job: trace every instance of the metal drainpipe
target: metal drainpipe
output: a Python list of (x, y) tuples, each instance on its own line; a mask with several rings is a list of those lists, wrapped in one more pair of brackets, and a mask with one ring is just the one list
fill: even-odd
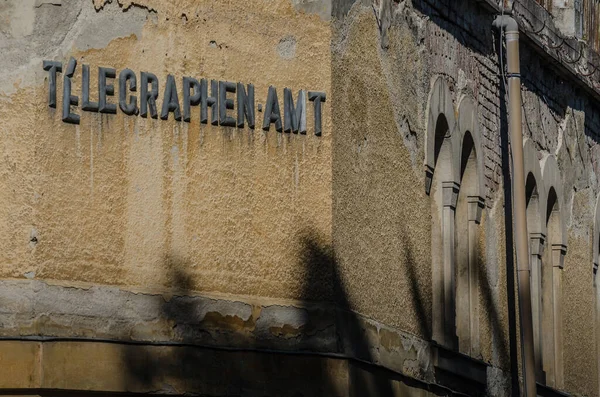
[(521, 84), (519, 50), (519, 31), (517, 22), (511, 16), (503, 15), (496, 18), (493, 24), (494, 27), (505, 31), (507, 55), (507, 65), (509, 92), (509, 115), (510, 145), (512, 154), (513, 188), (513, 198), (515, 234), (514, 236), (517, 256), (518, 282), (518, 293), (520, 318), (521, 350), (525, 397), (533, 397), (537, 395), (536, 386), (532, 319), (530, 274), (527, 224), (526, 211), (526, 202), (523, 148), (522, 123)]

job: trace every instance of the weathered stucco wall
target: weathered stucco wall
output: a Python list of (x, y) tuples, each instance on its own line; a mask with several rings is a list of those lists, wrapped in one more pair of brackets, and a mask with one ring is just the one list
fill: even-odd
[[(431, 338), (432, 306), (431, 200), (425, 193), (425, 173), (423, 169), (428, 99), (432, 82), (440, 76), (449, 84), (455, 111), (464, 94), (475, 97), (484, 159), (486, 202), (483, 220), (480, 303), (481, 358), (495, 367), (509, 371), (508, 308), (506, 269), (505, 205), (500, 127), (507, 119), (501, 103), (497, 38), (491, 28), (493, 16), (473, 2), (409, 1), (393, 2), (386, 50), (374, 45), (379, 36), (377, 19), (369, 6), (356, 6), (335, 32), (333, 48), (334, 111), (333, 214), (336, 257), (354, 309), (420, 337)], [(598, 395), (597, 360), (595, 333), (592, 259), (594, 211), (597, 194), (598, 121), (595, 102), (555, 69), (549, 66), (532, 47), (523, 43), (521, 60), (523, 65), (524, 135), (534, 141), (536, 161), (554, 154), (560, 173), (563, 223), (566, 227), (568, 249), (563, 270), (562, 305), (565, 390), (576, 395)], [(491, 375), (488, 380), (490, 393), (506, 387), (502, 377)]]
[(425, 104), (414, 99), (421, 90), (420, 84), (426, 71), (413, 36), (406, 25), (400, 28), (392, 43), (393, 58), (381, 54), (377, 24), (368, 7), (356, 6), (344, 22), (334, 44), (335, 55), (334, 64), (334, 167), (334, 244), (342, 273), (355, 309), (420, 336), (425, 336), (430, 325), (431, 296), (430, 243), (429, 202), (425, 193), (419, 157), (416, 147), (423, 138), (422, 130), (418, 131)]
[[(175, 76), (181, 102), (183, 76), (255, 84), (256, 103), (265, 106), (269, 85), (277, 88), (283, 117), (284, 88), (291, 88), (295, 102), (298, 90), (330, 92), (330, 26), (325, 16), (332, 8), (287, 1), (214, 2), (210, 1), (146, 2), (67, 0), (61, 1), (8, 1), (0, 5), (1, 24), (0, 149), (4, 161), (0, 169), (0, 276), (4, 279), (0, 294), (0, 326), (4, 339), (36, 336), (237, 346), (267, 348), (329, 350), (336, 344), (326, 309), (318, 309), (318, 320), (297, 301), (327, 298), (327, 283), (320, 281), (318, 265), (331, 250), (331, 111), (328, 102), (323, 105), (323, 135), (315, 137), (313, 103), (306, 102), (308, 129), (307, 135), (261, 130), (263, 113), (256, 111), (256, 130), (199, 124), (199, 107), (193, 107), (191, 123), (127, 116), (85, 112), (75, 107), (82, 120), (77, 126), (61, 122), (63, 74), (58, 74), (58, 107), (48, 107), (49, 74), (41, 68), (43, 59), (63, 62), (63, 72), (71, 56), (78, 60), (72, 91), (81, 98), (82, 63), (91, 65), (91, 100), (97, 101), (97, 67), (130, 68), (138, 75), (138, 101), (140, 96), (140, 72), (152, 72), (159, 78), (159, 113), (168, 73)], [(0, 362), (11, 363), (18, 357), (36, 373), (45, 373), (37, 352), (16, 354), (10, 345), (1, 344)], [(77, 377), (89, 382), (85, 389), (102, 391), (102, 370), (96, 375), (68, 372), (57, 384), (59, 388), (80, 387), (70, 383)], [(127, 361), (139, 353), (135, 352), (107, 363), (132, 381), (151, 377)], [(34, 380), (12, 383), (12, 372), (3, 377), (3, 388), (37, 387)], [(185, 393), (188, 389), (157, 382), (165, 393)], [(55, 367), (69, 352), (48, 360), (44, 366)], [(297, 337), (308, 328), (316, 336), (307, 342)], [(128, 386), (119, 391), (140, 391)], [(118, 80), (113, 81), (118, 96)]]
[[(3, 138), (2, 201), (2, 276), (20, 278), (26, 273), (35, 278), (159, 289), (174, 286), (173, 271), (183, 271), (189, 275), (189, 289), (284, 298), (301, 298), (306, 269), (299, 265), (306, 233), (328, 245), (331, 239), (331, 120), (328, 105), (324, 106), (324, 134), (319, 138), (312, 133), (312, 103), (307, 103), (309, 132), (305, 135), (256, 130), (200, 125), (196, 106), (191, 123), (157, 120), (77, 111), (82, 115), (79, 127), (60, 121), (60, 98), (57, 112), (47, 107), (48, 85), (41, 63), (42, 58), (66, 62), (71, 55), (80, 61), (74, 81), (74, 94), (80, 95), (81, 63), (91, 65), (92, 100), (96, 100), (96, 67), (130, 68), (138, 73), (145, 70), (158, 75), (162, 94), (168, 73), (175, 76), (182, 99), (181, 77), (186, 76), (255, 84), (257, 103), (265, 103), (269, 84), (278, 88), (281, 105), (285, 88), (330, 92), (329, 27), (319, 16), (296, 11), (288, 1), (231, 4), (207, 2), (160, 2), (136, 5), (85, 1), (65, 1), (60, 5), (42, 4), (27, 11), (30, 22), (9, 16), (12, 30), (26, 29), (20, 25), (32, 23), (24, 38), (12, 37), (5, 40), (10, 51), (26, 50), (22, 60), (11, 57), (2, 64), (14, 79), (3, 81), (2, 131)], [(23, 13), (21, 2), (8, 2), (4, 15)], [(56, 44), (44, 38), (48, 31), (63, 32), (63, 41)], [(257, 112), (258, 125), (262, 124), (262, 114)], [(59, 99), (63, 80), (59, 78)]]
[[(431, 201), (425, 190), (424, 152), (428, 99), (432, 82), (442, 68), (448, 75), (450, 64), (473, 61), (469, 57), (453, 58), (453, 48), (441, 40), (451, 40), (451, 35), (434, 22), (428, 22), (421, 11), (407, 2), (394, 7), (393, 23), (388, 33), (389, 49), (380, 49), (377, 20), (368, 6), (356, 5), (335, 34), (333, 47), (334, 113), (334, 178), (333, 182), (334, 242), (337, 260), (354, 309), (425, 339), (431, 339), (432, 328)], [(505, 371), (509, 370), (508, 350), (505, 254), (503, 240), (503, 197), (491, 191), (488, 196), (481, 234), (481, 262), (485, 264), (480, 273), (483, 286), (479, 294), (482, 359)], [(454, 64), (456, 84), (453, 94), (455, 110), (463, 93), (473, 93), (476, 69), (462, 69)], [(490, 375), (490, 392), (503, 394), (506, 389), (506, 379), (499, 373)], [(494, 62), (484, 57), (484, 62)]]
[[(509, 343), (506, 228), (501, 129), (504, 118), (496, 39), (491, 30), (492, 15), (473, 2), (420, 0), (387, 2), (390, 20), (380, 21), (370, 1), (251, 0), (242, 2), (178, 1), (26, 0), (0, 3), (0, 233), (0, 337), (28, 341), (0, 341), (0, 362), (20, 362), (0, 378), (0, 389), (31, 388), (142, 392), (264, 395), (415, 395), (442, 394), (431, 341), (433, 331), (432, 198), (426, 192), (425, 151), (431, 88), (440, 77), (446, 82), (455, 114), (464, 97), (474, 98), (483, 171), (485, 205), (478, 236), (480, 346), (475, 358), (487, 364), (487, 394), (509, 396)], [(573, 86), (523, 44), (524, 133), (535, 145), (534, 162), (555, 155), (562, 180), (561, 212), (568, 235), (563, 280), (565, 390), (578, 395), (598, 396), (592, 267), (593, 224), (598, 185), (598, 111), (594, 101)], [(79, 126), (61, 122), (63, 73), (59, 75), (57, 110), (48, 107), (49, 74), (42, 69), (42, 60), (62, 61), (64, 70), (70, 56), (78, 60), (73, 92), (81, 97), (81, 64), (90, 64), (92, 100), (96, 100), (97, 67), (130, 68), (137, 74), (150, 71), (160, 79), (159, 112), (168, 73), (174, 75), (181, 101), (183, 76), (255, 84), (257, 104), (265, 105), (269, 86), (276, 87), (283, 116), (283, 89), (319, 91), (326, 92), (322, 136), (314, 136), (312, 101), (307, 103), (307, 135), (261, 130), (263, 112), (257, 110), (256, 130), (200, 124), (198, 107), (193, 107), (191, 123), (130, 116), (82, 112)], [(213, 363), (200, 381), (180, 368), (208, 361)], [(222, 373), (240, 380), (228, 389), (217, 376)], [(390, 25), (382, 49), (379, 27)], [(98, 359), (96, 367), (82, 365), (90, 354)], [(287, 373), (272, 383), (265, 373)], [(258, 369), (249, 372), (240, 360)], [(287, 352), (314, 354), (295, 357)]]

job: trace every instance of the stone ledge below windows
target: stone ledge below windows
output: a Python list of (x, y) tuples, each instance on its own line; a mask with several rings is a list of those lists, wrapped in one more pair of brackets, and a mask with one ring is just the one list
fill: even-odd
[(570, 397), (571, 395), (567, 393), (559, 391), (548, 386), (538, 383), (537, 384), (537, 395), (541, 397)]
[[(36, 280), (1, 280), (0, 285), (0, 325), (0, 369), (5, 361), (25, 366), (38, 355), (34, 352), (19, 354), (8, 348), (11, 340), (34, 344), (19, 345), (19, 349), (37, 349), (45, 359), (58, 341), (75, 340), (71, 346), (77, 346), (85, 340), (85, 349), (92, 349), (93, 343), (105, 343), (102, 352), (111, 352), (110, 346), (124, 345), (119, 351), (124, 352), (147, 344), (153, 353), (171, 349), (170, 345), (195, 346), (185, 352), (195, 352), (209, 349), (278, 351), (282, 355), (332, 355), (363, 363), (432, 385), (436, 382), (446, 389), (450, 387), (438, 382), (433, 362), (432, 343), (424, 338), (385, 325), (362, 315), (330, 303), (277, 301), (265, 298), (249, 300), (243, 297), (187, 294), (175, 294), (168, 299), (161, 294), (134, 292), (111, 286), (65, 287)], [(488, 383), (499, 390), (498, 395), (510, 385), (508, 372), (495, 366), (487, 375)], [(29, 373), (23, 369), (15, 373), (24, 375), (23, 382), (37, 379), (38, 372)], [(445, 384), (464, 383), (463, 378), (447, 372), (449, 379)], [(2, 371), (0, 371), (0, 389), (10, 387), (2, 385)], [(175, 353), (185, 350), (172, 348)], [(142, 355), (147, 349), (139, 349)], [(17, 357), (32, 359), (23, 361)]]
[(488, 364), (482, 361), (463, 354), (456, 351), (450, 350), (442, 346), (436, 344), (432, 345), (433, 363), (435, 370), (436, 381), (441, 384), (452, 389), (458, 390), (471, 395), (475, 392), (475, 395), (486, 395)]
[(87, 340), (39, 341), (4, 341), (0, 342), (0, 396), (81, 397), (115, 397), (116, 393), (129, 397), (155, 395), (178, 396), (188, 395), (233, 396), (385, 397), (431, 397), (456, 394), (451, 389), (405, 376), (377, 365), (338, 355), (303, 352), (268, 351), (247, 349), (219, 349), (197, 346), (132, 344)]

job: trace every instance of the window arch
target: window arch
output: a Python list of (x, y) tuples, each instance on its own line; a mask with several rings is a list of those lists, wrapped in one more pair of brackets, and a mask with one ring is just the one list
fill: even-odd
[[(456, 134), (452, 134), (456, 128), (456, 120), (454, 107), (451, 92), (445, 80), (441, 77), (437, 77), (433, 83), (429, 97), (427, 113), (428, 117), (425, 141), (425, 189), (427, 194), (430, 194), (431, 185), (436, 165), (442, 145), (438, 138), (442, 133), (446, 134), (444, 137), (449, 139), (449, 143), (453, 144), (451, 149), (452, 159), (449, 165), (450, 169), (447, 171), (450, 173), (449, 180), (458, 183), (459, 158), (457, 154), (460, 146), (457, 141)], [(444, 132), (438, 124), (440, 114), (444, 117), (447, 127)]]
[(532, 141), (527, 138), (524, 142), (524, 158), (526, 178), (527, 221), (530, 238), (531, 290), (536, 375), (537, 381), (548, 386), (560, 388), (564, 387), (563, 370), (563, 361), (562, 286), (562, 275), (567, 245), (562, 202), (562, 185), (556, 158), (552, 155), (546, 154), (540, 162)]
[[(449, 87), (442, 78), (437, 78), (433, 84), (428, 107), (428, 119), (425, 152), (426, 191), (430, 196), (432, 220), (432, 240), (433, 324), (433, 339), (444, 347), (475, 356), (479, 356), (479, 318), (478, 314), (479, 292), (478, 256), (479, 228), (484, 201), (483, 160), (475, 101), (466, 95), (460, 102), (457, 121)], [(461, 310), (456, 310), (459, 301)]]
[(556, 158), (552, 155), (546, 155), (542, 160), (542, 175), (546, 189), (545, 200), (543, 208), (543, 212), (546, 229), (546, 249), (543, 256), (542, 265), (542, 328), (544, 332), (543, 348), (544, 356), (544, 370), (546, 374), (546, 383), (550, 386), (564, 388), (563, 348), (562, 283), (563, 276), (564, 260), (567, 250), (565, 225), (564, 221), (562, 199), (563, 195), (560, 175)]
[(428, 120), (425, 143), (425, 159), (426, 193), (430, 196), (432, 223), (432, 271), (433, 295), (432, 338), (441, 345), (454, 350), (458, 345), (456, 336), (455, 283), (455, 232), (454, 227), (456, 203), (458, 197), (459, 185), (458, 171), (460, 167), (460, 143), (457, 139), (455, 113), (451, 93), (444, 79), (438, 77), (433, 83), (428, 104)]
[(546, 237), (546, 224), (542, 220), (542, 205), (545, 201), (545, 189), (536, 149), (530, 139), (525, 139), (523, 143), (524, 157), (524, 164), (526, 179), (526, 203), (527, 227), (530, 241), (529, 248), (530, 256), (532, 313), (536, 378), (538, 382), (545, 383), (543, 339), (542, 296), (542, 259)]
[(485, 196), (484, 192), (485, 184), (483, 177), (483, 160), (475, 102), (471, 97), (467, 96), (460, 101), (459, 110), (458, 130), (461, 145), (460, 156), (460, 188), (458, 196), (455, 219), (456, 225), (456, 253), (457, 283), (456, 294), (457, 306), (456, 317), (459, 348), (461, 352), (475, 357), (480, 355), (479, 328), (479, 235)]

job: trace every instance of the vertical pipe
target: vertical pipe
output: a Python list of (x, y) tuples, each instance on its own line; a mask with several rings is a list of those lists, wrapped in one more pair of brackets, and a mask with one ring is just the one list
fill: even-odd
[[(511, 385), (511, 397), (521, 397), (522, 393), (520, 388), (518, 342), (517, 333), (518, 328), (517, 323), (517, 303), (515, 263), (514, 236), (513, 211), (513, 199), (509, 146), (507, 101), (501, 100), (499, 104), (501, 121), (500, 128), (500, 132), (502, 163), (502, 181), (504, 193), (504, 213), (505, 245), (504, 249), (506, 264), (506, 277), (508, 320), (508, 325), (509, 347), (508, 356), (510, 363)], [(506, 98), (508, 87), (504, 84), (500, 84), (500, 98)], [(498, 56), (502, 56), (502, 49)]]
[(537, 395), (536, 389), (533, 341), (533, 332), (531, 302), (528, 238), (526, 218), (526, 199), (523, 150), (521, 92), (521, 87), (519, 53), (519, 32), (516, 28), (506, 30), (506, 39), (509, 93), (509, 125), (511, 140), (511, 146), (513, 166), (513, 199), (515, 211), (515, 231), (518, 277), (518, 287), (521, 333), (521, 344), (523, 361), (524, 387), (527, 397), (533, 397)]
[(515, 233), (515, 242), (517, 258), (518, 282), (518, 290), (520, 318), (521, 344), (523, 365), (524, 391), (526, 397), (536, 397), (536, 389), (533, 340), (533, 332), (530, 281), (528, 238), (526, 218), (526, 201), (522, 130), (521, 87), (519, 49), (519, 32), (517, 23), (514, 19), (504, 15), (494, 20), (494, 27), (504, 28), (506, 32), (507, 65), (509, 92), (509, 124), (513, 169), (513, 197)]

